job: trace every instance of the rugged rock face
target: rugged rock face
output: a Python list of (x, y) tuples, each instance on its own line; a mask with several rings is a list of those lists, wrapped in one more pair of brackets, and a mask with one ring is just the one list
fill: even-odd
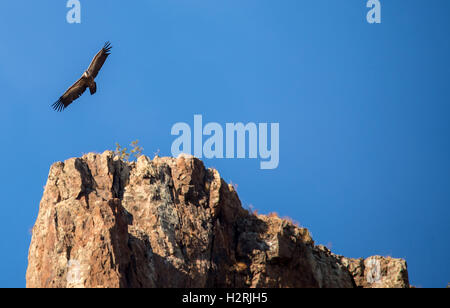
[(354, 260), (333, 254), (325, 247), (315, 245), (308, 231), (276, 216), (255, 215), (243, 209), (235, 189), (223, 181), (216, 170), (206, 169), (201, 161), (193, 157), (165, 158), (156, 157), (152, 160), (142, 155), (136, 163), (126, 163), (114, 157), (110, 151), (100, 154), (89, 154), (52, 165), (34, 228), (28, 258), (27, 287), (350, 287), (409, 287), (405, 260), (380, 257)]

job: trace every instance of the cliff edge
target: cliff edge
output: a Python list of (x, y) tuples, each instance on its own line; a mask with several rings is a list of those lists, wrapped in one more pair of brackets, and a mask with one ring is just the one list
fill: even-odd
[(259, 287), (391, 287), (402, 288), (409, 287), (407, 268), (405, 260), (376, 256), (365, 259), (352, 259), (337, 255), (321, 245), (316, 246), (308, 230), (275, 216), (255, 215), (242, 208), (239, 198), (232, 185), (226, 184), (215, 169), (206, 169), (201, 161), (193, 157), (165, 158), (140, 156), (137, 162), (127, 163), (116, 158), (113, 152), (108, 151), (102, 154), (89, 154), (52, 165), (32, 234), (26, 277), (27, 287)]

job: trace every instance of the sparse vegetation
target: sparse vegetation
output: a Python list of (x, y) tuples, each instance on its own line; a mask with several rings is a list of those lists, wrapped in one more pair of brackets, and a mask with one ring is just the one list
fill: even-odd
[(296, 220), (295, 220), (288, 216), (284, 216), (280, 218), (284, 220), (285, 220), (297, 227), (302, 228), (303, 228), (300, 223)]
[[(294, 220), (290, 217), (286, 216), (281, 217), (277, 212), (271, 212), (266, 215), (266, 216), (270, 218), (276, 218), (281, 219), (299, 228), (304, 228), (298, 221)], [(250, 215), (257, 216), (255, 217), (259, 216), (258, 210), (251, 204), (246, 207), (246, 209)]]
[(258, 216), (258, 210), (254, 208), (255, 207), (251, 204), (250, 204), (247, 209), (249, 213), (250, 214), (254, 216)]
[(116, 146), (115, 155), (121, 159), (121, 160), (129, 162), (131, 157), (131, 161), (132, 160), (136, 159), (142, 155), (143, 149), (142, 147), (138, 145), (139, 141), (140, 140), (136, 140), (132, 142), (131, 141), (130, 147), (131, 145), (131, 150), (125, 147), (122, 147), (120, 144), (116, 142)]
[(235, 191), (237, 191), (238, 185), (239, 184), (233, 183), (231, 180), (229, 184), (230, 185), (231, 185)]

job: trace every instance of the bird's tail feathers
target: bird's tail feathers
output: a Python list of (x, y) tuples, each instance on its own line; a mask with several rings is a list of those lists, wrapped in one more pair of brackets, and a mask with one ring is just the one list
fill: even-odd
[(97, 87), (95, 82), (91, 82), (93, 83), (89, 85), (90, 94), (92, 95), (96, 93)]

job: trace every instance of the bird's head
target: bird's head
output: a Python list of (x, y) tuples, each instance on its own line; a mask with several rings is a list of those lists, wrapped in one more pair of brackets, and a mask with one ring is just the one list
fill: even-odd
[(83, 77), (88, 78), (89, 76), (88, 72), (86, 70), (83, 74)]

